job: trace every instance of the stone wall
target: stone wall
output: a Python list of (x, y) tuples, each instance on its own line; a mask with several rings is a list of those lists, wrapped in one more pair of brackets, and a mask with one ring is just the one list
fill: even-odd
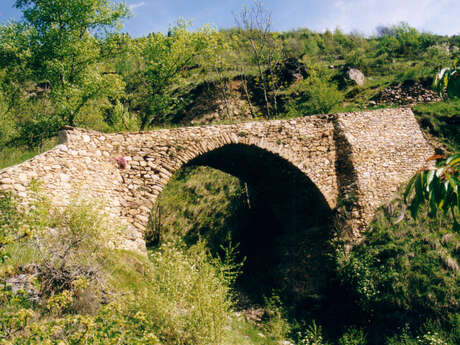
[[(287, 161), (308, 177), (320, 191), (332, 210), (336, 207), (339, 196), (352, 192), (356, 203), (352, 216), (354, 233), (357, 237), (371, 219), (376, 208), (392, 197), (397, 188), (418, 170), (432, 153), (432, 149), (426, 142), (410, 109), (402, 108), (330, 115), (319, 115), (287, 120), (252, 122), (229, 125), (191, 127), (136, 133), (103, 134), (93, 131), (74, 128), (67, 128), (61, 132), (61, 143), (51, 150), (20, 164), (0, 171), (0, 189), (13, 191), (26, 200), (29, 194), (27, 187), (33, 179), (40, 180), (56, 205), (67, 205), (75, 192), (102, 201), (112, 221), (126, 225), (125, 230), (112, 240), (114, 246), (143, 251), (145, 247), (143, 235), (152, 206), (171, 176), (185, 164), (202, 155), (227, 145), (238, 144), (257, 147)], [(126, 167), (117, 162), (116, 158), (123, 157), (127, 163)]]

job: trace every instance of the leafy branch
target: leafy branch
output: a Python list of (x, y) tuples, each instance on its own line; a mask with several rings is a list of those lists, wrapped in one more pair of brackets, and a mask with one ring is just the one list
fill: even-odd
[[(436, 217), (439, 211), (446, 213), (451, 212), (454, 222), (454, 230), (460, 231), (460, 226), (456, 219), (456, 212), (460, 211), (460, 181), (460, 154), (454, 154), (446, 159), (439, 161), (435, 167), (421, 170), (416, 175), (412, 177), (407, 186), (404, 195), (404, 203), (410, 204), (409, 209), (413, 219), (417, 218), (417, 214), (420, 207), (423, 203), (428, 202), (430, 210), (429, 217)], [(442, 158), (442, 156), (436, 155), (429, 158), (429, 161)]]
[(445, 99), (450, 98), (460, 97), (460, 70), (457, 64), (458, 60), (455, 60), (451, 68), (443, 68), (437, 76), (435, 81), (434, 86), (439, 95)]

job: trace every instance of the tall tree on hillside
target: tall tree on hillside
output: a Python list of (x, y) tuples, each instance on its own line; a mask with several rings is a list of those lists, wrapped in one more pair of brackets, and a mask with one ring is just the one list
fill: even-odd
[(277, 34), (271, 32), (271, 15), (263, 6), (262, 2), (258, 0), (254, 0), (252, 7), (244, 7), (239, 13), (234, 16), (235, 21), (239, 30), (238, 33), (240, 37), (240, 51), (245, 51), (249, 52), (250, 63), (257, 67), (257, 76), (259, 84), (262, 89), (264, 98), (266, 115), (270, 118), (278, 113), (277, 104), (277, 87), (276, 76), (274, 72), (275, 66), (282, 60), (282, 42), (278, 39)]
[(91, 100), (96, 98), (120, 93), (123, 88), (122, 82), (115, 74), (105, 73), (102, 67), (96, 64), (105, 56), (101, 52), (110, 53), (112, 49), (102, 49), (110, 39), (110, 34), (120, 27), (122, 19), (127, 17), (129, 10), (124, 3), (116, 4), (109, 0), (17, 0), (15, 6), (23, 12), (24, 27), (27, 31), (29, 56), (28, 62), (35, 74), (35, 81), (46, 82), (49, 86), (56, 113), (64, 123), (74, 125), (76, 117), (84, 106)]

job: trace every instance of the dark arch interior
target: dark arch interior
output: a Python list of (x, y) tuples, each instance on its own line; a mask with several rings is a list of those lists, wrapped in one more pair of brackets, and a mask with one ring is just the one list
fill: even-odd
[[(232, 236), (232, 242), (240, 244), (239, 250), (241, 257), (246, 257), (243, 272), (237, 283), (237, 287), (244, 298), (252, 304), (263, 303), (263, 297), (271, 295), (273, 291), (282, 296), (285, 303), (295, 307), (296, 311), (311, 310), (311, 305), (318, 305), (317, 300), (328, 286), (333, 265), (330, 261), (331, 211), (324, 197), (311, 180), (296, 167), (277, 155), (254, 146), (238, 144), (230, 144), (202, 155), (190, 161), (186, 166), (209, 166), (237, 177), (248, 186), (248, 214)], [(217, 242), (225, 240), (217, 238)]]

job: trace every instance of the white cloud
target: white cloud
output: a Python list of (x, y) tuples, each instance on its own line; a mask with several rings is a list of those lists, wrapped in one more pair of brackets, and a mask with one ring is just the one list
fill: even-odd
[(128, 6), (131, 11), (132, 11), (137, 8), (143, 7), (145, 4), (146, 3), (142, 1), (142, 2), (132, 4)]
[(460, 2), (457, 0), (388, 0), (384, 1), (380, 0), (332, 0), (331, 11), (321, 20), (320, 25), (324, 29), (334, 29), (336, 26), (345, 31), (357, 30), (368, 34), (372, 34), (377, 26), (382, 25), (392, 25), (403, 21), (420, 30), (431, 31), (444, 34), (456, 34), (460, 33), (460, 22), (456, 17), (460, 10)]

